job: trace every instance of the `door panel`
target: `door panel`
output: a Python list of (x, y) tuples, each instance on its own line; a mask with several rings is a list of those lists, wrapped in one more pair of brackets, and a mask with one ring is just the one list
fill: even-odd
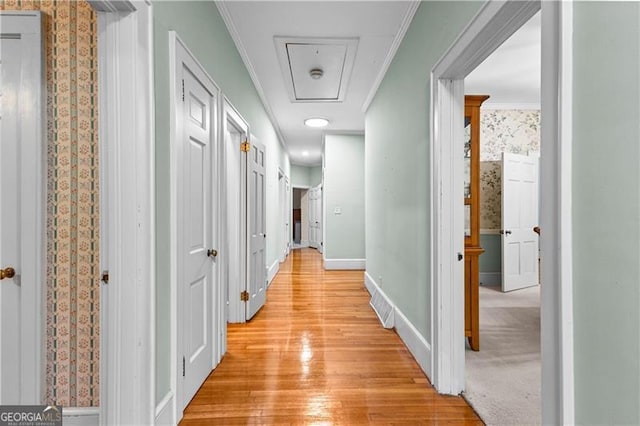
[(538, 157), (503, 153), (502, 188), (502, 254), (503, 276), (502, 291), (510, 291), (531, 286), (538, 284), (538, 236), (532, 229), (538, 225), (538, 196), (539, 192), (538, 163)]
[(180, 291), (182, 292), (182, 332), (181, 337), (183, 351), (183, 407), (190, 401), (213, 368), (213, 344), (212, 303), (214, 268), (214, 263), (207, 253), (213, 243), (213, 175), (213, 150), (214, 133), (212, 119), (215, 102), (215, 97), (191, 71), (187, 65), (183, 64), (182, 73), (185, 95), (183, 111), (182, 159), (181, 163), (182, 189), (178, 195), (179, 209), (179, 224), (178, 235), (180, 251), (179, 264)]
[(266, 237), (265, 224), (266, 220), (265, 199), (265, 148), (252, 137), (250, 152), (247, 159), (249, 176), (248, 201), (247, 205), (249, 220), (248, 226), (249, 240), (249, 258), (247, 275), (249, 299), (246, 305), (246, 320), (250, 320), (266, 302)]
[(42, 292), (44, 279), (44, 178), (43, 153), (45, 149), (42, 103), (43, 74), (42, 63), (41, 14), (33, 11), (16, 13), (0, 11), (0, 108), (0, 266), (6, 274), (0, 282), (0, 405), (13, 404), (39, 404), (41, 400), (43, 321)]

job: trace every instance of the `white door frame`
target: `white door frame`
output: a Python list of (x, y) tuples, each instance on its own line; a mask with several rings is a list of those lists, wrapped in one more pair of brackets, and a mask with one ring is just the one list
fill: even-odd
[[(287, 186), (290, 186), (288, 177), (281, 167), (278, 167), (278, 185), (280, 206), (280, 222), (281, 228), (279, 238), (285, 237), (278, 250), (278, 262), (281, 263), (285, 261), (289, 253), (290, 249), (291, 241), (293, 241), (292, 212), (290, 208), (287, 208), (291, 205), (292, 191), (289, 191), (289, 196), (287, 196)], [(287, 219), (289, 224), (289, 228), (287, 231)], [(273, 265), (267, 265), (270, 267)]]
[[(241, 233), (240, 231), (241, 245), (240, 252), (243, 256), (241, 269), (240, 282), (229, 282), (229, 322), (236, 323), (246, 323), (246, 315), (245, 302), (241, 301), (240, 296), (241, 292), (247, 290), (247, 265), (249, 242), (247, 227), (247, 166), (246, 157), (241, 156), (240, 175), (241, 173), (241, 198), (240, 215)], [(248, 123), (233, 105), (226, 96), (223, 95), (221, 111), (222, 115), (220, 128), (222, 133), (220, 140), (222, 145), (226, 143), (224, 136), (227, 128), (227, 122), (229, 119), (235, 123), (238, 128), (244, 132), (244, 137), (249, 141), (250, 133), (250, 128)], [(219, 165), (220, 175), (220, 189), (221, 199), (225, 200), (228, 189), (227, 184), (227, 179), (225, 174), (223, 165)], [(240, 145), (236, 148), (240, 151)]]
[(543, 281), (541, 299), (542, 393), (542, 424), (572, 424), (574, 419), (573, 374), (571, 193), (572, 9), (572, 2), (509, 1), (489, 0), (431, 71), (431, 143), (430, 154), (431, 176), (431, 273), (432, 287), (431, 304), (433, 351), (431, 370), (434, 385), (440, 393), (459, 394), (465, 387), (465, 352), (463, 328), (464, 321), (463, 262), (457, 260), (457, 253), (464, 253), (462, 186), (462, 144), (450, 142), (463, 140), (464, 78), (535, 13), (542, 8), (542, 84), (541, 197), (544, 201), (541, 212)]
[(22, 100), (19, 113), (21, 161), (19, 166), (21, 186), (15, 189), (20, 192), (21, 223), (19, 232), (21, 243), (19, 258), (21, 262), (16, 265), (2, 264), (1, 268), (12, 266), (16, 267), (16, 277), (10, 281), (13, 286), (19, 278), (26, 284), (22, 286), (20, 303), (21, 327), (19, 332), (21, 337), (20, 348), (21, 359), (20, 374), (21, 381), (20, 396), (21, 404), (39, 404), (44, 401), (46, 358), (44, 351), (45, 332), (46, 262), (46, 179), (46, 110), (44, 77), (42, 23), (41, 11), (2, 11), (3, 21), (10, 16), (16, 16), (21, 22), (4, 23), (0, 32), (11, 34), (20, 34), (22, 42), (31, 47), (27, 50), (33, 54), (24, 58), (26, 74), (21, 87)]
[(101, 401), (99, 409), (93, 408), (72, 410), (65, 408), (65, 414), (90, 415), (98, 410), (101, 424), (151, 424), (155, 418), (155, 158), (153, 67), (153, 34), (152, 7), (150, 1), (112, 0), (88, 0), (98, 16), (98, 43), (100, 178), (100, 259), (101, 269), (109, 272), (108, 284), (103, 284), (101, 291), (101, 338), (100, 379)]
[[(170, 88), (169, 92), (170, 104), (170, 230), (172, 245), (170, 258), (171, 270), (170, 284), (171, 304), (171, 389), (175, 394), (175, 399), (170, 396), (163, 398), (167, 403), (173, 398), (173, 423), (183, 418), (183, 403), (184, 397), (182, 369), (182, 359), (184, 352), (182, 338), (178, 338), (178, 333), (182, 330), (183, 300), (179, 285), (180, 270), (181, 264), (178, 241), (179, 217), (179, 189), (182, 183), (178, 174), (183, 156), (179, 142), (183, 135), (182, 110), (182, 94), (179, 89), (180, 84), (177, 69), (186, 60), (191, 61), (190, 71), (202, 82), (206, 83), (216, 99), (211, 112), (212, 142), (211, 155), (213, 173), (219, 172), (218, 150), (220, 137), (219, 124), (219, 109), (221, 94), (220, 89), (201, 64), (180, 38), (175, 31), (169, 31), (169, 38)], [(220, 305), (220, 285), (210, 293), (213, 312), (211, 318), (212, 323), (211, 328), (217, 336), (220, 326), (220, 317), (216, 315)], [(213, 347), (212, 367), (216, 366), (221, 358), (220, 347), (224, 342), (225, 336), (220, 340), (211, 336)], [(214, 204), (211, 211), (215, 218), (219, 217), (218, 187), (214, 184), (211, 188), (210, 200)], [(213, 223), (211, 240), (216, 249), (219, 243), (218, 223)], [(219, 268), (215, 268), (214, 284), (219, 283)], [(158, 415), (165, 407), (158, 407)]]

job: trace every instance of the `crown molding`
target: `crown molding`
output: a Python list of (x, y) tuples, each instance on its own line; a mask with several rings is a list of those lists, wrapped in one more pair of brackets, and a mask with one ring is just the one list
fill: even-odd
[(216, 6), (238, 51), (254, 85), (254, 86), (277, 135), (281, 145), (289, 156), (289, 151), (278, 122), (268, 101), (245, 47), (241, 40), (239, 33), (233, 21), (231, 14), (224, 1), (215, 1)]
[(412, 1), (409, 5), (401, 24), (388, 53), (365, 101), (361, 111), (366, 112), (374, 98), (400, 46), (417, 10), (420, 5), (421, 1)]

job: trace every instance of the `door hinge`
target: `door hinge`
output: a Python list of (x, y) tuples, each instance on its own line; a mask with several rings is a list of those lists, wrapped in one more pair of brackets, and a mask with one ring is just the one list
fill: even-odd
[(247, 302), (248, 300), (249, 302), (249, 293), (247, 291), (243, 291), (242, 293), (241, 291), (241, 301)]
[(106, 270), (102, 272), (101, 276), (101, 280), (104, 284), (108, 284), (109, 282), (109, 272), (110, 271)]
[(184, 82), (184, 78), (182, 81), (182, 100), (184, 103), (185, 97)]
[(241, 143), (241, 151), (244, 152), (249, 152), (251, 147), (249, 142), (248, 141), (244, 141), (246, 142)]
[(186, 367), (185, 369), (186, 361), (185, 363), (185, 358), (183, 355), (182, 364), (182, 376), (185, 377), (185, 373)]

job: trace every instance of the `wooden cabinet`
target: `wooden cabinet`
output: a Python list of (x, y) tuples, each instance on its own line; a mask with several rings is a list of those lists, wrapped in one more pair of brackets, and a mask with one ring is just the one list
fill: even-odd
[(464, 195), (465, 219), (465, 336), (468, 337), (470, 346), (473, 350), (478, 351), (480, 347), (479, 336), (479, 257), (484, 251), (480, 245), (480, 108), (482, 104), (490, 96), (482, 95), (465, 96), (465, 137), (464, 158), (465, 182)]

